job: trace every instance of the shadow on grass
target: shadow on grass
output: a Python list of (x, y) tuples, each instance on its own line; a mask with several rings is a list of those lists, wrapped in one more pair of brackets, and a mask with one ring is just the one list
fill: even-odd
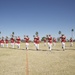
[(75, 49), (71, 49), (67, 48), (66, 50), (75, 50)]
[[(0, 47), (0, 49), (4, 49), (8, 50), (6, 49), (17, 50), (22, 50), (26, 51), (27, 49), (23, 48), (25, 49), (22, 48), (18, 49), (19, 48), (15, 48), (7, 47), (9, 48), (5, 47)], [(33, 49), (29, 49), (27, 50), (30, 51), (50, 51), (49, 49), (38, 49), (40, 50)], [(63, 51), (63, 49), (52, 49), (51, 51), (59, 51)], [(75, 49), (71, 49), (72, 47), (71, 48), (67, 47), (65, 50), (65, 51), (68, 50), (75, 50)]]

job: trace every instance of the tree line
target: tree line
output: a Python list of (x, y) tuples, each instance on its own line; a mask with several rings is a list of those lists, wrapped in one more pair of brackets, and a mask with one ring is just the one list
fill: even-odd
[[(74, 30), (75, 29), (71, 29), (72, 34), (71, 35), (72, 39), (75, 41), (73, 34)], [(62, 33), (62, 32), (59, 30), (58, 33), (60, 37)], [(44, 41), (45, 36), (44, 35), (41, 39), (41, 41)], [(34, 37), (34, 36), (39, 34), (37, 30), (35, 33), (36, 34), (32, 36)], [(60, 41), (60, 38), (58, 36), (57, 41)], [(15, 32), (12, 32), (12, 36), (14, 36)], [(1, 30), (0, 33), (1, 35)], [(67, 40), (68, 42), (68, 39)]]

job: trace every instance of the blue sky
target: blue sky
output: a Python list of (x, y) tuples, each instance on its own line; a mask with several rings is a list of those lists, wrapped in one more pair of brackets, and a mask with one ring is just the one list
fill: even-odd
[[(73, 28), (75, 30), (75, 0), (0, 0), (0, 31), (2, 32), (1, 36), (9, 36), (10, 38), (10, 34), (13, 32), (15, 32), (15, 35), (19, 36), (18, 35), (22, 38), (23, 38), (23, 35), (29, 35), (30, 38), (33, 39), (33, 36), (37, 30), (39, 33), (40, 38), (46, 35), (47, 34), (51, 34), (52, 36), (57, 38), (59, 36), (58, 32), (59, 30), (69, 38), (71, 37), (71, 29)], [(74, 33), (74, 39), (75, 37), (75, 32)]]

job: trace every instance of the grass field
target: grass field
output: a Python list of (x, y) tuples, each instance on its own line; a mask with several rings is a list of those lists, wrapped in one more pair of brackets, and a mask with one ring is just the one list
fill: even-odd
[[(40, 50), (38, 51), (36, 51), (34, 46), (31, 42), (29, 48), (31, 48), (27, 51), (23, 48), (25, 48), (25, 44), (23, 42), (21, 45), (21, 49), (17, 49), (15, 45), (15, 49), (9, 48), (11, 47), (7, 48), (0, 48), (0, 75), (75, 75), (75, 44), (75, 42), (73, 47), (71, 47), (69, 45), (69, 43), (66, 43), (66, 49), (64, 52), (61, 48), (61, 43), (57, 43), (55, 47), (54, 46), (51, 52), (49, 51), (47, 45), (45, 48), (43, 43), (40, 44)], [(26, 73), (27, 71), (28, 68), (28, 74)], [(28, 63), (27, 61), (28, 58)]]

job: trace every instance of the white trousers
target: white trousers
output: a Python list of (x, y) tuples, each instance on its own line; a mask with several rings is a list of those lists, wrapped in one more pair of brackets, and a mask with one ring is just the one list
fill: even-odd
[(37, 44), (35, 43), (36, 50), (39, 49), (39, 44)]
[(16, 45), (18, 46), (16, 47), (20, 49), (20, 44), (17, 43)]
[(70, 46), (73, 46), (73, 42), (70, 42)]
[(1, 47), (4, 47), (4, 43), (1, 43)]
[(44, 46), (46, 46), (46, 43), (44, 43)]
[(65, 49), (65, 42), (62, 42), (62, 48)]
[(8, 44), (6, 44), (7, 49), (8, 48)]
[(26, 43), (26, 49), (29, 49), (29, 43)]
[(49, 50), (52, 50), (52, 43), (48, 43)]
[(14, 48), (14, 43), (11, 43), (11, 47)]

